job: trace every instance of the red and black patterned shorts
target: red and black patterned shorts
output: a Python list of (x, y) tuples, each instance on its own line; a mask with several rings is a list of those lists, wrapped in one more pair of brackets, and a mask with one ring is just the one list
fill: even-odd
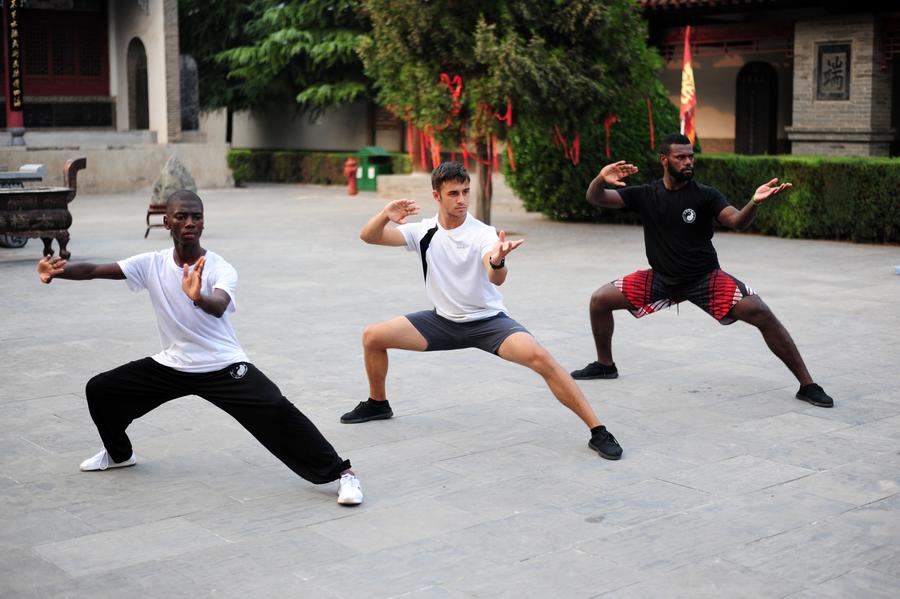
[(676, 285), (667, 285), (657, 278), (651, 268), (632, 273), (614, 281), (614, 285), (623, 293), (633, 307), (630, 311), (637, 319), (686, 300), (698, 306), (724, 325), (733, 323), (734, 319), (726, 316), (736, 304), (744, 297), (757, 294), (751, 288), (721, 269), (716, 269), (692, 282)]

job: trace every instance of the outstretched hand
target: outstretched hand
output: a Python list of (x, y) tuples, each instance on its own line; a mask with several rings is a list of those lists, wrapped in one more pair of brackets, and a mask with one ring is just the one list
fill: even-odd
[(401, 199), (390, 202), (384, 209), (384, 214), (393, 222), (400, 224), (404, 224), (407, 217), (418, 214), (419, 208), (415, 200)]
[(778, 184), (778, 178), (775, 178), (770, 181), (760, 186), (755, 192), (751, 201), (756, 205), (757, 205), (769, 199), (774, 196), (779, 194), (792, 188), (792, 184), (788, 182), (780, 184)]
[(638, 168), (631, 164), (624, 161), (620, 161), (604, 166), (599, 173), (600, 176), (606, 184), (624, 188), (626, 184), (621, 180), (628, 176), (632, 175), (638, 172)]
[(201, 256), (196, 262), (192, 271), (187, 263), (183, 265), (183, 269), (182, 288), (185, 294), (193, 301), (197, 301), (200, 299), (202, 286), (202, 274), (205, 264), (205, 256)]
[(524, 239), (512, 240), (507, 241), (505, 231), (501, 230), (498, 234), (498, 240), (495, 244), (490, 256), (490, 261), (494, 264), (498, 264), (510, 253), (524, 243)]
[(66, 260), (50, 256), (46, 256), (40, 260), (37, 266), (37, 271), (42, 283), (47, 284), (51, 283), (53, 278), (54, 277), (64, 272), (63, 266), (68, 262)]

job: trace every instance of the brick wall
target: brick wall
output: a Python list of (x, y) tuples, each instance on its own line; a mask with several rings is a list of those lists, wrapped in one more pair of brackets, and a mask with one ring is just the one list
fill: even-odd
[[(787, 130), (794, 154), (885, 155), (894, 134), (890, 127), (891, 86), (890, 71), (881, 69), (881, 52), (883, 37), (883, 20), (871, 14), (860, 14), (820, 20), (800, 21), (795, 24), (794, 48), (793, 123)], [(818, 45), (824, 43), (849, 43), (851, 48), (849, 100), (821, 100), (817, 98), (816, 88)]]

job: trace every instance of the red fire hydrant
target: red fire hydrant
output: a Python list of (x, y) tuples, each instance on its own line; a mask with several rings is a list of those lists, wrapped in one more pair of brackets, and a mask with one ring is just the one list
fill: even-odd
[(352, 157), (348, 157), (344, 164), (343, 171), (344, 176), (348, 178), (348, 195), (358, 195), (357, 180), (357, 161)]

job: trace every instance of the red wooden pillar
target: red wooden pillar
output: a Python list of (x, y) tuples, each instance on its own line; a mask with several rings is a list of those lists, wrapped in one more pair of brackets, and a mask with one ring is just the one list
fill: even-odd
[(24, 95), (22, 65), (20, 19), (21, 0), (5, 0), (3, 14), (3, 41), (6, 70), (5, 87), (7, 128), (12, 136), (12, 145), (25, 145), (24, 135), (25, 131), (23, 115)]

